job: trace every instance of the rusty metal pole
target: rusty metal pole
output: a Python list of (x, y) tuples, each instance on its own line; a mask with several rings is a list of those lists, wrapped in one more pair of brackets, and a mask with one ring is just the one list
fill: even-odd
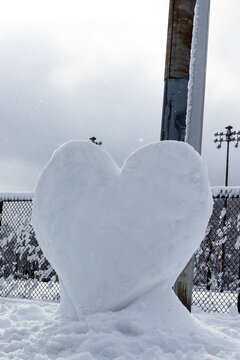
[[(162, 117), (161, 140), (172, 140), (185, 141), (187, 104), (188, 84), (189, 77), (190, 57), (192, 39), (194, 11), (196, 0), (170, 0), (169, 13), (167, 46), (165, 68), (165, 82), (163, 106)], [(173, 288), (176, 294), (187, 309), (191, 312), (192, 293), (193, 263), (191, 259), (174, 284)]]
[[(165, 70), (165, 80), (164, 95), (162, 115), (161, 140), (170, 140), (185, 141), (186, 129), (187, 99), (191, 48), (193, 28), (194, 11), (196, 0), (170, 0), (169, 10), (168, 31)], [(191, 312), (193, 272), (193, 260), (190, 260), (174, 284), (173, 289), (185, 307)]]
[[(199, 152), (201, 152), (202, 126), (206, 69), (208, 28), (210, 0), (170, 0), (167, 47), (165, 70), (165, 80), (164, 97), (162, 117), (161, 140), (172, 140), (185, 141), (189, 143)], [(176, 294), (187, 309), (191, 312), (192, 293), (194, 258), (192, 258), (180, 274), (173, 287)], [(189, 79), (190, 61), (191, 63), (191, 72), (190, 93), (189, 90)], [(191, 62), (191, 56), (192, 40), (194, 41), (192, 55), (195, 60)], [(196, 7), (197, 13), (194, 20)], [(188, 126), (186, 133), (186, 121)], [(194, 22), (194, 35), (193, 34), (193, 24)]]
[(196, 0), (170, 0), (168, 27), (168, 32), (165, 67), (165, 80), (164, 95), (162, 117), (161, 140), (172, 140), (185, 141), (186, 120), (188, 84), (189, 77), (190, 55), (192, 38), (194, 11)]

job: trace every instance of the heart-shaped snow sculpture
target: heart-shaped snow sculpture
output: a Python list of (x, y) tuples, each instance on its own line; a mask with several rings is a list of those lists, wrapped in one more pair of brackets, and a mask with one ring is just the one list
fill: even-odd
[(39, 243), (44, 253), (59, 275), (62, 285), (61, 301), (64, 305), (65, 314), (79, 318), (84, 314), (100, 311), (120, 309), (158, 284), (170, 287), (201, 242), (212, 208), (212, 200), (205, 163), (194, 149), (183, 142), (166, 141), (154, 143), (141, 148), (128, 157), (121, 170), (106, 151), (88, 141), (70, 141), (57, 150), (39, 178), (34, 197), (33, 216), (33, 223)]

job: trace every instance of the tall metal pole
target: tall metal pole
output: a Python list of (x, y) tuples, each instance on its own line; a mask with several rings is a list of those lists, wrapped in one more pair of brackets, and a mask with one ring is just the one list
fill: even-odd
[[(170, 0), (169, 13), (167, 48), (165, 68), (165, 78), (164, 95), (162, 117), (161, 140), (172, 140), (185, 141), (189, 143), (199, 152), (201, 152), (202, 126), (206, 68), (208, 29), (209, 10), (210, 0)], [(183, 270), (176, 281), (173, 288), (176, 294), (188, 310), (191, 311), (192, 294), (193, 274), (194, 258), (192, 258)], [(194, 110), (193, 114), (188, 111), (188, 133), (186, 133), (186, 122), (187, 108)], [(191, 57), (191, 48), (192, 50), (191, 75), (190, 79), (191, 91), (189, 91), (189, 73)], [(195, 16), (195, 7), (197, 1), (197, 6), (198, 12)], [(193, 21), (195, 31), (193, 35)]]
[(192, 37), (194, 11), (196, 0), (170, 0), (169, 10), (168, 31), (166, 55), (165, 68), (165, 80), (163, 106), (162, 115), (161, 140), (173, 140), (184, 141), (185, 137), (186, 123), (187, 99), (189, 74), (190, 56)]

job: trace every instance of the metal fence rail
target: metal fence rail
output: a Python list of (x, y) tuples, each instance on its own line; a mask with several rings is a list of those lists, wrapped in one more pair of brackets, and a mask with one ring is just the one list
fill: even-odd
[(31, 222), (32, 206), (32, 194), (0, 194), (0, 296), (5, 297), (15, 297), (46, 300), (59, 301), (59, 285), (57, 275), (49, 263), (44, 256), (37, 242)]
[[(240, 313), (240, 251), (238, 247), (240, 243), (240, 188), (213, 188), (214, 209), (206, 232), (206, 236), (195, 256), (195, 262), (192, 305), (200, 307), (203, 311), (214, 312), (212, 311), (227, 312), (230, 306), (237, 306)], [(32, 204), (32, 194), (0, 194), (0, 296), (9, 297), (17, 297), (33, 299), (44, 299), (54, 301), (60, 301), (58, 276), (44, 256), (38, 244), (31, 224)]]

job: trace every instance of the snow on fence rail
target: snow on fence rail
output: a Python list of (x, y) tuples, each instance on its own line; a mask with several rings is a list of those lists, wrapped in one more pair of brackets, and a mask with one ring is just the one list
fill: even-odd
[(17, 192), (15, 193), (0, 193), (0, 202), (3, 201), (21, 201), (19, 200), (26, 201), (31, 201), (33, 198), (34, 193), (30, 192), (17, 193)]
[[(212, 189), (214, 204), (214, 210), (207, 229), (205, 238), (195, 256), (195, 262), (193, 292), (193, 307), (200, 307), (203, 311), (214, 312), (212, 311), (225, 312), (232, 306), (237, 306), (240, 313), (240, 239), (239, 235), (240, 229), (240, 187), (216, 187)], [(9, 297), (19, 297), (33, 299), (42, 299), (56, 301), (60, 300), (58, 277), (44, 256), (38, 244), (31, 223), (33, 193), (0, 193), (0, 296)]]
[(240, 186), (233, 187), (217, 186), (216, 187), (212, 187), (212, 192), (213, 198), (218, 198), (225, 197), (229, 198), (230, 197), (240, 197)]

